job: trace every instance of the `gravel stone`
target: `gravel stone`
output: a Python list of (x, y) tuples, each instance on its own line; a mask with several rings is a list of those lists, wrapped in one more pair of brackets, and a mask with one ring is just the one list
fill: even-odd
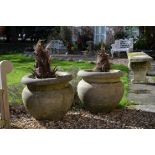
[(39, 121), (32, 117), (26, 110), (23, 105), (19, 105), (21, 106), (11, 106), (10, 110), (11, 112), (11, 128), (18, 129), (134, 129), (155, 128), (155, 113), (143, 112), (143, 111), (124, 108), (125, 109), (117, 109), (112, 112), (106, 114), (102, 113), (94, 115), (89, 112), (82, 109), (78, 110), (70, 110), (61, 121), (49, 121), (47, 120), (43, 121)]

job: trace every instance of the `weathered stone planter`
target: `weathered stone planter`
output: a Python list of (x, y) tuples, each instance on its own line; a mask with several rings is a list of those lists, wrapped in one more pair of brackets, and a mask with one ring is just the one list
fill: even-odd
[(121, 75), (122, 77), (122, 72), (118, 70), (112, 70), (109, 72), (93, 72), (90, 70), (82, 70), (78, 72), (78, 76), (82, 77), (82, 79), (79, 83), (77, 88), (79, 99), (80, 97), (81, 102), (83, 102), (88, 110), (94, 113), (105, 112), (109, 112), (113, 110), (117, 106), (121, 99), (124, 91), (122, 82), (120, 80)]
[(133, 79), (131, 80), (133, 84), (134, 83), (147, 83), (148, 81), (146, 77), (146, 75), (148, 71), (150, 68), (151, 63), (150, 65), (151, 60), (153, 60), (152, 57), (149, 56), (143, 52), (131, 52), (133, 53), (128, 53), (128, 58), (129, 62), (128, 67), (132, 70), (133, 74)]
[(28, 110), (32, 116), (39, 120), (59, 120), (63, 118), (63, 117), (67, 112), (70, 108), (73, 102), (74, 96), (74, 92), (72, 87), (69, 83), (70, 80), (72, 80), (72, 75), (68, 73), (64, 72), (57, 72), (58, 77), (54, 78), (40, 79), (35, 79), (31, 77), (33, 76), (26, 76), (22, 78), (22, 83), (28, 85), (23, 89), (22, 96), (23, 102), (25, 106)]

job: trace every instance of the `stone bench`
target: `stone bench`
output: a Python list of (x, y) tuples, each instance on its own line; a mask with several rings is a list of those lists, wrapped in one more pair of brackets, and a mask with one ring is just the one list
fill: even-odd
[(132, 83), (148, 83), (148, 81), (146, 77), (146, 75), (148, 71), (149, 70), (151, 65), (151, 61), (153, 60), (152, 57), (151, 57), (145, 53), (143, 52), (132, 52), (128, 53), (128, 55), (129, 65), (128, 63), (129, 70), (130, 68), (133, 73), (133, 76)]
[(2, 61), (0, 63), (0, 127), (2, 127), (9, 128), (10, 122), (10, 117), (9, 106), (8, 102), (7, 87), (7, 80), (6, 75), (10, 72), (12, 71), (13, 67), (11, 62), (6, 60)]

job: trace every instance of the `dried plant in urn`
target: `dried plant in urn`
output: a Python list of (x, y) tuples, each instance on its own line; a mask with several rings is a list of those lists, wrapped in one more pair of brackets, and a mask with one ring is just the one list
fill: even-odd
[(102, 43), (101, 48), (100, 53), (99, 51), (97, 55), (96, 66), (93, 70), (93, 71), (102, 72), (109, 72), (110, 68), (109, 55), (106, 53), (104, 45)]
[(47, 49), (45, 49), (44, 40), (39, 40), (36, 45), (35, 48), (34, 54), (35, 58), (35, 69), (33, 70), (33, 74), (35, 78), (52, 78), (56, 76), (56, 74), (55, 74), (57, 70), (56, 71), (56, 67), (53, 69), (52, 70), (50, 66), (51, 60), (51, 56), (49, 54)]
[(113, 70), (110, 65), (109, 58), (108, 54), (107, 54), (103, 45), (102, 43), (101, 48), (102, 49), (98, 52), (96, 62), (96, 67), (91, 70), (80, 70), (78, 73), (78, 77), (79, 75), (82, 79), (79, 83), (77, 87), (77, 89), (78, 95), (82, 103), (84, 103), (86, 109), (93, 113), (108, 112), (112, 111), (115, 107), (116, 108), (120, 101), (123, 95), (124, 90), (122, 82), (120, 80), (121, 75), (122, 77), (122, 72), (118, 70)]
[(32, 75), (28, 75), (23, 77), (21, 82), (27, 86), (23, 89), (22, 95), (22, 99), (24, 104), (26, 108), (33, 117), (39, 120), (61, 120), (63, 117), (71, 107), (74, 97), (74, 91), (70, 83), (68, 83), (72, 80), (72, 76), (70, 73), (57, 71), (55, 67), (53, 70), (50, 66), (51, 58), (49, 54), (44, 45), (44, 41), (43, 40), (39, 40), (36, 45), (35, 48), (34, 54), (35, 60), (35, 68), (33, 71)]

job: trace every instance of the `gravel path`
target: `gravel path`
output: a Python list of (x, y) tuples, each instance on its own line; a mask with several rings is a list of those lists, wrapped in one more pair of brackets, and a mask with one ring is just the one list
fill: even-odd
[(155, 128), (155, 113), (151, 113), (139, 111), (138, 110), (126, 109), (117, 109), (114, 111), (107, 114), (99, 114), (95, 115), (83, 110), (72, 110), (68, 112), (65, 116), (63, 120), (59, 121), (38, 121), (36, 120), (27, 113), (25, 109), (22, 105), (18, 106), (11, 107), (11, 128), (20, 129), (72, 129), (122, 129), (120, 128), (126, 129)]
[(126, 66), (128, 66), (128, 59), (123, 58), (119, 59), (120, 58), (116, 58), (109, 61), (114, 64), (122, 64)]

